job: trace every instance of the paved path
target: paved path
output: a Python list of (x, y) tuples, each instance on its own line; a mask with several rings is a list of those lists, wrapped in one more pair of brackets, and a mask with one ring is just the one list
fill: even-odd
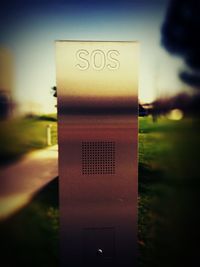
[(58, 146), (53, 146), (46, 149), (40, 150), (35, 151), (28, 154), (21, 160), (0, 170), (0, 219), (4, 219), (11, 215), (19, 209), (28, 203), (35, 193), (50, 181), (58, 175)]

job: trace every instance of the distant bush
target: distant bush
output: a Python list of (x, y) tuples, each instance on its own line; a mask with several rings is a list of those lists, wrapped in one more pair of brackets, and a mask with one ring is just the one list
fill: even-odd
[(32, 114), (33, 113), (29, 113), (25, 115), (24, 118), (27, 119), (38, 119), (38, 115)]
[(23, 117), (26, 119), (32, 119), (46, 121), (53, 121), (53, 122), (57, 121), (57, 114), (55, 114), (41, 115), (41, 116), (30, 113), (27, 114)]
[(53, 121), (57, 121), (57, 116), (55, 115), (41, 115), (43, 116), (39, 116), (38, 119), (40, 120)]

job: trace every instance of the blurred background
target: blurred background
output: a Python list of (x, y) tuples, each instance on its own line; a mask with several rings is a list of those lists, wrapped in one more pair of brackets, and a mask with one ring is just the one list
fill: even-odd
[(136, 40), (140, 42), (139, 111), (139, 167), (138, 226), (139, 266), (148, 267), (190, 266), (198, 261), (199, 233), (200, 217), (198, 212), (199, 196), (199, 140), (200, 126), (199, 122), (200, 104), (200, 41), (199, 37), (200, 21), (200, 2), (196, 0), (135, 0), (131, 1), (109, 0), (96, 1), (48, 0), (19, 0), (17, 1), (3, 1), (0, 10), (0, 169), (0, 234), (2, 241), (0, 246), (2, 252), (1, 266), (58, 266), (58, 231), (59, 227), (57, 149), (57, 107), (55, 72), (55, 40), (104, 40), (117, 41)]

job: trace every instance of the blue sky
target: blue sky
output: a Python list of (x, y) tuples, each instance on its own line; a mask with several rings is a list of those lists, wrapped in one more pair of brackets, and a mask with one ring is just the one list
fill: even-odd
[(139, 99), (143, 102), (151, 101), (157, 97), (163, 95), (173, 94), (185, 86), (179, 80), (177, 76), (178, 72), (182, 66), (181, 60), (172, 57), (160, 46), (160, 28), (163, 22), (168, 2), (168, 0), (104, 1), (90, 1), (40, 0), (20, 0), (16, 1), (6, 1), (2, 6), (0, 13), (0, 46), (7, 47), (13, 55), (15, 72), (13, 94), (15, 99), (23, 111), (30, 109), (48, 113), (54, 111), (54, 100), (50, 92), (51, 87), (55, 85), (55, 40), (65, 40), (69, 39), (82, 40), (135, 40), (139, 41), (141, 45), (140, 54), (140, 72)]

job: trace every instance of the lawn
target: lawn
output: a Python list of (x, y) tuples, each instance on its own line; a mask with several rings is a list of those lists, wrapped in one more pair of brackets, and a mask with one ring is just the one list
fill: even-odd
[(1, 266), (5, 267), (9, 266), (13, 267), (17, 266), (26, 267), (54, 267), (59, 266), (58, 235), (59, 228), (58, 199), (58, 177), (57, 177), (38, 193), (29, 205), (23, 209), (7, 221), (0, 222), (0, 234), (1, 240), (0, 244), (1, 258)]
[(57, 128), (56, 115), (52, 114), (53, 115), (38, 116), (22, 118), (18, 118), (6, 121), (1, 121), (0, 124), (1, 131), (0, 132), (0, 164), (5, 164), (10, 162), (19, 158), (26, 153), (33, 150), (43, 148), (47, 146), (47, 125), (51, 125), (52, 137), (52, 144), (57, 144)]
[(197, 235), (199, 227), (198, 224), (199, 220), (197, 199), (199, 201), (199, 176), (198, 168), (199, 150), (200, 146), (199, 137), (200, 132), (198, 119), (186, 118), (180, 121), (171, 121), (163, 117), (159, 119), (157, 123), (153, 123), (150, 118), (140, 118), (139, 125), (139, 203), (139, 231), (138, 235), (139, 243), (139, 267), (163, 267), (192, 266), (191, 263), (195, 258), (194, 252), (198, 246), (194, 237)]
[[(186, 118), (180, 121), (171, 121), (163, 117), (158, 119), (158, 122), (153, 123), (151, 117), (139, 119), (139, 185), (138, 206), (139, 212), (138, 221), (139, 267), (177, 267), (183, 261), (194, 259), (194, 252), (198, 247), (191, 237), (195, 236), (199, 227), (198, 205), (199, 195), (198, 163), (199, 143), (199, 124), (197, 119)], [(47, 266), (51, 267), (58, 266), (58, 241), (59, 235), (58, 231), (59, 227), (58, 200), (58, 180), (56, 179), (51, 183), (25, 208), (8, 221), (0, 224), (0, 232), (2, 243), (1, 250), (5, 256), (7, 252), (10, 262), (17, 262), (20, 266), (39, 267)], [(47, 121), (30, 120), (26, 122), (26, 120), (22, 124), (24, 129), (32, 129), (37, 125), (41, 126), (36, 130), (35, 134), (45, 128)], [(39, 148), (45, 146), (45, 138), (41, 137), (37, 142)], [(15, 266), (7, 264), (2, 266)], [(32, 148), (37, 148), (34, 144)]]

